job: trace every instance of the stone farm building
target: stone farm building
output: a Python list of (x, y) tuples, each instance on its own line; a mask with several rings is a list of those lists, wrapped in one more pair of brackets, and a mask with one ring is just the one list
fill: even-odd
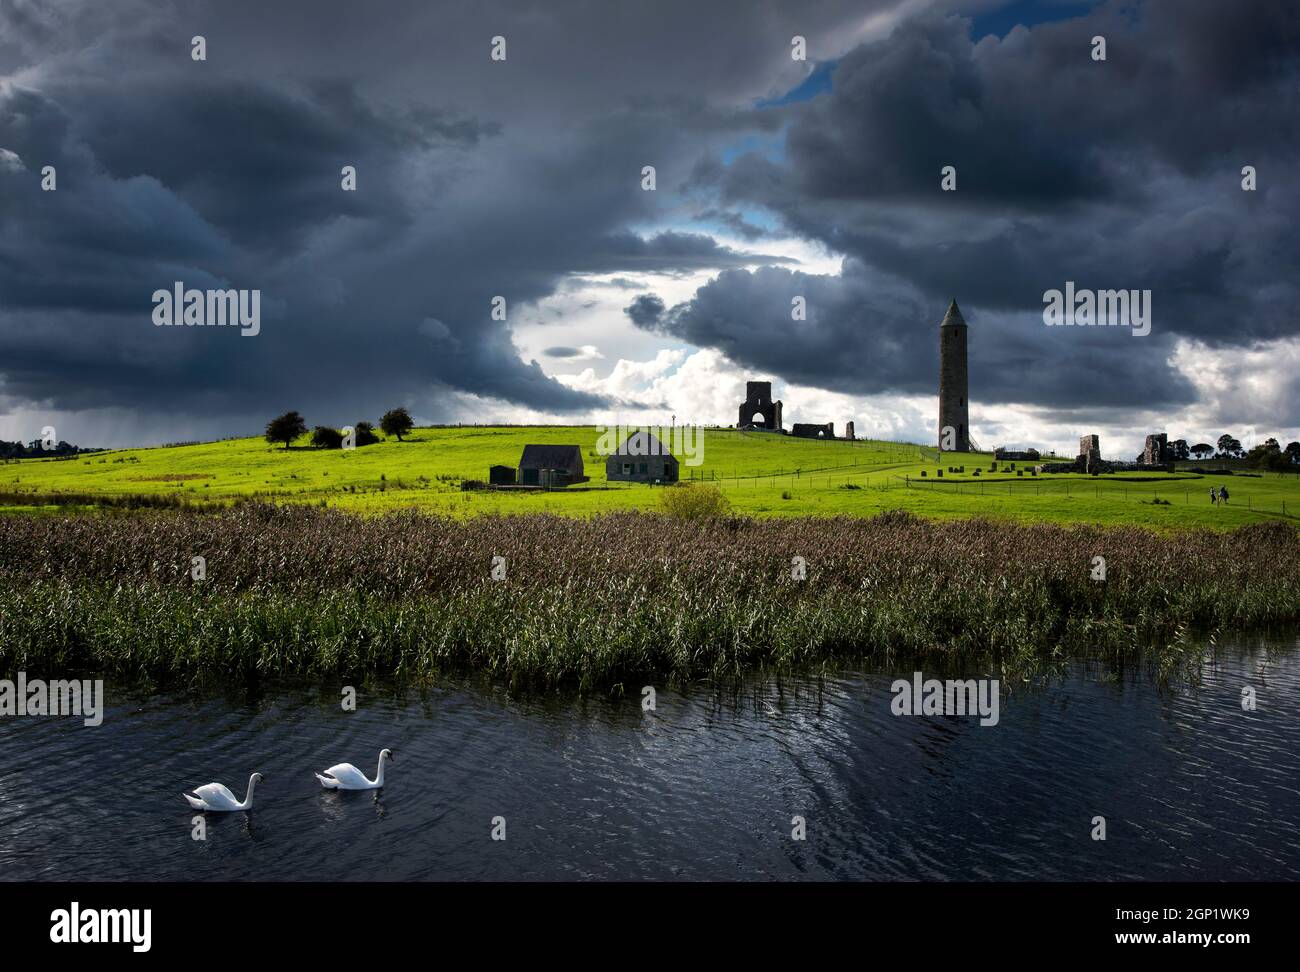
[(541, 486), (563, 486), (586, 481), (581, 448), (577, 445), (551, 445), (529, 444), (524, 447), (518, 468), (518, 483), (522, 485)]
[(679, 474), (679, 463), (659, 438), (644, 430), (640, 430), (627, 438), (618, 449), (606, 458), (606, 478), (610, 481), (677, 483)]

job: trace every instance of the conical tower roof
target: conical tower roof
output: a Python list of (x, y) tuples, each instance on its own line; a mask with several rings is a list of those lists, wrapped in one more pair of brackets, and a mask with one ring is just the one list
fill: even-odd
[(952, 299), (945, 315), (940, 326), (967, 326), (955, 299)]

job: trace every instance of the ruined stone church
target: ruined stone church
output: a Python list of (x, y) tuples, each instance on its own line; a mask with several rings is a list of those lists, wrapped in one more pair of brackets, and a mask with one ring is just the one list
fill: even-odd
[(772, 401), (771, 382), (765, 381), (747, 381), (746, 386), (746, 401), (740, 405), (737, 429), (751, 426), (779, 432), (783, 430), (782, 415), (782, 401)]

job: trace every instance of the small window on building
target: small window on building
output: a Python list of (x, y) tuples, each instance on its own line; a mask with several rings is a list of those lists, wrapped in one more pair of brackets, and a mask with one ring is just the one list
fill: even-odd
[(632, 475), (633, 467), (631, 463), (622, 463), (622, 471), (624, 475)]

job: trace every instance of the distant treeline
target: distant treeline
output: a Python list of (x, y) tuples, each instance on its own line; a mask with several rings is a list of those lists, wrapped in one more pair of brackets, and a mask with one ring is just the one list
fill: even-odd
[(41, 440), (37, 439), (28, 444), (18, 441), (11, 441), (0, 440), (0, 459), (57, 458), (71, 457), (81, 454), (105, 451), (100, 448), (79, 447), (61, 440), (51, 448), (45, 448)]

